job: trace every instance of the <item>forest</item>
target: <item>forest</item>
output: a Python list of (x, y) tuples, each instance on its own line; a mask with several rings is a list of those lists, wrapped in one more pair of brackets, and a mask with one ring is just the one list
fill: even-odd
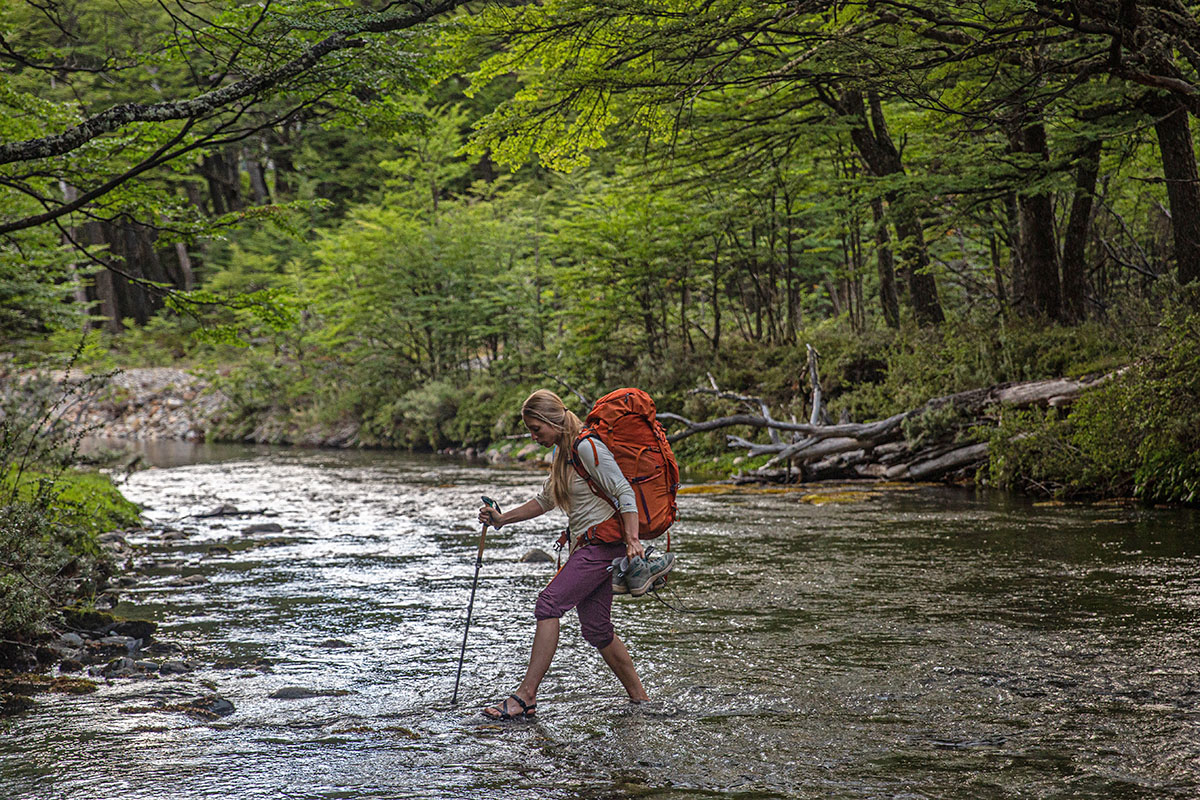
[[(267, 429), (273, 442), (351, 421), (356, 445), (424, 449), (483, 447), (519, 431), (519, 400), (538, 385), (595, 398), (615, 385), (644, 386), (664, 410), (694, 420), (730, 415), (750, 397), (780, 419), (813, 418), (809, 352), (819, 354), (820, 422), (865, 423), (921, 408), (930, 400), (1017, 381), (1100, 378), (1096, 388), (1064, 407), (931, 407), (906, 419), (903, 437), (989, 445), (986, 457), (956, 479), (1057, 496), (1135, 496), (1169, 503), (1200, 498), (1200, 355), (1200, 192), (1192, 118), (1200, 113), (1200, 4), (1177, 2), (766, 2), (679, 0), (518, 2), (279, 0), (10, 0), (0, 13), (0, 317), (6, 373), (70, 362), (93, 370), (179, 364), (211, 377), (234, 401), (217, 434), (234, 441)], [(744, 427), (679, 440), (683, 462), (728, 471), (727, 432), (751, 447), (768, 432)]]

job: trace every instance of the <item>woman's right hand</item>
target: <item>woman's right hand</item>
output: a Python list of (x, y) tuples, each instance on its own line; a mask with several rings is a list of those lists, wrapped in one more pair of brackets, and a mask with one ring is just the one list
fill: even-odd
[(478, 519), (480, 523), (494, 528), (498, 530), (503, 523), (500, 520), (501, 514), (490, 506), (484, 505), (479, 508)]

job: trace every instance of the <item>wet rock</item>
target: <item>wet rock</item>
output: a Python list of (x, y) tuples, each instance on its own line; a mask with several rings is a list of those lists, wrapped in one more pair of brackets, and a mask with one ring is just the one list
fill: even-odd
[(8, 716), (17, 714), (31, 709), (36, 705), (32, 698), (24, 695), (6, 694), (0, 694), (0, 716)]
[(221, 504), (212, 510), (194, 515), (199, 518), (204, 518), (236, 515), (240, 513), (237, 507), (231, 504)]
[(305, 687), (290, 686), (277, 689), (268, 696), (275, 699), (304, 699), (320, 697), (336, 697), (348, 695), (350, 693), (345, 690), (324, 690)]
[(242, 534), (279, 533), (284, 531), (283, 527), (277, 523), (259, 523), (242, 528)]
[(114, 659), (99, 670), (99, 674), (107, 678), (118, 678), (131, 677), (140, 673), (137, 663), (133, 659), (126, 657)]
[(208, 717), (222, 717), (231, 715), (236, 711), (233, 702), (216, 695), (199, 699), (190, 704), (191, 711), (199, 716)]
[(111, 630), (113, 634), (130, 637), (143, 640), (149, 640), (157, 631), (158, 626), (156, 622), (141, 620), (123, 620), (114, 625)]
[(75, 633), (71, 632), (63, 633), (59, 638), (59, 642), (67, 647), (80, 648), (84, 646), (84, 641), (82, 637)]
[(520, 559), (520, 563), (553, 563), (555, 560), (553, 556), (541, 549), (534, 548), (526, 552)]
[(123, 648), (128, 651), (132, 652), (141, 648), (142, 643), (142, 639), (121, 635), (109, 635), (98, 640), (99, 644), (109, 648)]
[(223, 556), (232, 555), (232, 549), (223, 545), (216, 545), (208, 547), (207, 551), (207, 555), (212, 556)]
[(71, 694), (82, 694), (94, 692), (98, 687), (94, 682), (75, 678), (52, 677), (44, 674), (26, 673), (11, 673), (0, 676), (0, 694), (32, 695), (42, 693)]
[(344, 649), (354, 647), (349, 643), (339, 639), (327, 639), (319, 644), (318, 647), (333, 649)]
[(82, 662), (74, 658), (65, 658), (59, 663), (58, 668), (60, 673), (71, 673), (81, 671), (84, 666)]
[(116, 621), (112, 614), (100, 611), (76, 607), (64, 609), (62, 613), (66, 626), (75, 631), (93, 632), (102, 633), (107, 632)]
[(192, 671), (192, 667), (188, 662), (181, 660), (166, 660), (157, 669), (161, 675), (185, 674)]
[(207, 578), (201, 575), (190, 575), (176, 578), (168, 582), (166, 586), (175, 587), (193, 587), (203, 585), (209, 582)]

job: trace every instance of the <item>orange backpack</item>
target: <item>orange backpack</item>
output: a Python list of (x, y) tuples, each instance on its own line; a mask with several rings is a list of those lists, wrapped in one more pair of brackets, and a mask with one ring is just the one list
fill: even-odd
[(678, 466), (662, 426), (657, 420), (654, 402), (646, 392), (635, 388), (622, 388), (614, 391), (597, 400), (587, 415), (584, 428), (573, 444), (571, 461), (577, 472), (588, 484), (593, 493), (604, 499), (616, 508), (616, 502), (599, 488), (578, 461), (578, 449), (581, 443), (590, 438), (597, 438), (610, 449), (618, 466), (633, 490), (637, 501), (640, 540), (652, 539), (664, 534), (677, 518), (676, 494), (680, 484)]

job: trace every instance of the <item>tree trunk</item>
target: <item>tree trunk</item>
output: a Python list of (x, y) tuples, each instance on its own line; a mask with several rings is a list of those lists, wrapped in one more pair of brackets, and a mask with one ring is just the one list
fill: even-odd
[[(897, 251), (909, 277), (910, 300), (919, 324), (926, 326), (940, 324), (944, 318), (934, 278), (930, 271), (930, 263), (919, 216), (914, 209), (900, 202), (900, 198), (894, 192), (887, 195), (899, 241)], [(858, 91), (847, 91), (842, 94), (839, 104), (839, 112), (854, 119), (851, 137), (863, 160), (873, 175), (880, 177), (904, 172), (899, 152), (890, 137), (879, 98), (873, 92), (870, 97), (871, 112), (869, 122), (862, 92)]]
[(989, 245), (994, 282), (999, 314), (1002, 316), (1006, 314), (1007, 306), (1006, 292), (1003, 278), (999, 243), (994, 229), (989, 236)]
[(720, 352), (721, 319), (720, 286), (720, 251), (721, 237), (717, 235), (714, 239), (714, 245), (712, 265), (711, 292), (711, 300), (713, 319), (712, 347), (715, 354)]
[(202, 162), (200, 171), (208, 184), (213, 213), (219, 215), (242, 210), (244, 205), (241, 193), (240, 177), (237, 168), (237, 160), (227, 151), (211, 153), (205, 156)]
[(877, 265), (880, 287), (880, 299), (885, 320), (888, 326), (897, 330), (900, 324), (899, 305), (891, 244), (881, 199), (875, 198), (871, 203), (875, 227)]
[[(1055, 320), (1062, 319), (1062, 298), (1058, 264), (1057, 242), (1054, 232), (1054, 217), (1052, 200), (1048, 193), (1040, 192), (1035, 194), (1018, 194), (1019, 232), (1019, 248), (1026, 292), (1019, 309), (1030, 315), (1039, 315)], [(1049, 161), (1049, 154), (1044, 126), (1039, 122), (1023, 125), (1013, 133), (1013, 149), (1023, 153), (1033, 155), (1040, 161)]]
[(1179, 284), (1200, 280), (1200, 181), (1187, 111), (1173, 96), (1160, 95), (1149, 99), (1147, 103), (1148, 110), (1155, 116), (1155, 129), (1159, 143), (1164, 177), (1166, 181)]
[(1086, 300), (1088, 290), (1086, 254), (1086, 245), (1089, 234), (1095, 189), (1098, 176), (1099, 159), (1102, 151), (1102, 141), (1096, 140), (1089, 143), (1081, 154), (1076, 173), (1076, 186), (1067, 227), (1063, 251), (1062, 268), (1063, 316), (1066, 321), (1074, 323), (1082, 321), (1087, 315)]
[(266, 183), (264, 171), (260, 162), (250, 151), (249, 147), (243, 147), (242, 154), (250, 181), (250, 185), (255, 205), (261, 206), (269, 204), (272, 200)]

